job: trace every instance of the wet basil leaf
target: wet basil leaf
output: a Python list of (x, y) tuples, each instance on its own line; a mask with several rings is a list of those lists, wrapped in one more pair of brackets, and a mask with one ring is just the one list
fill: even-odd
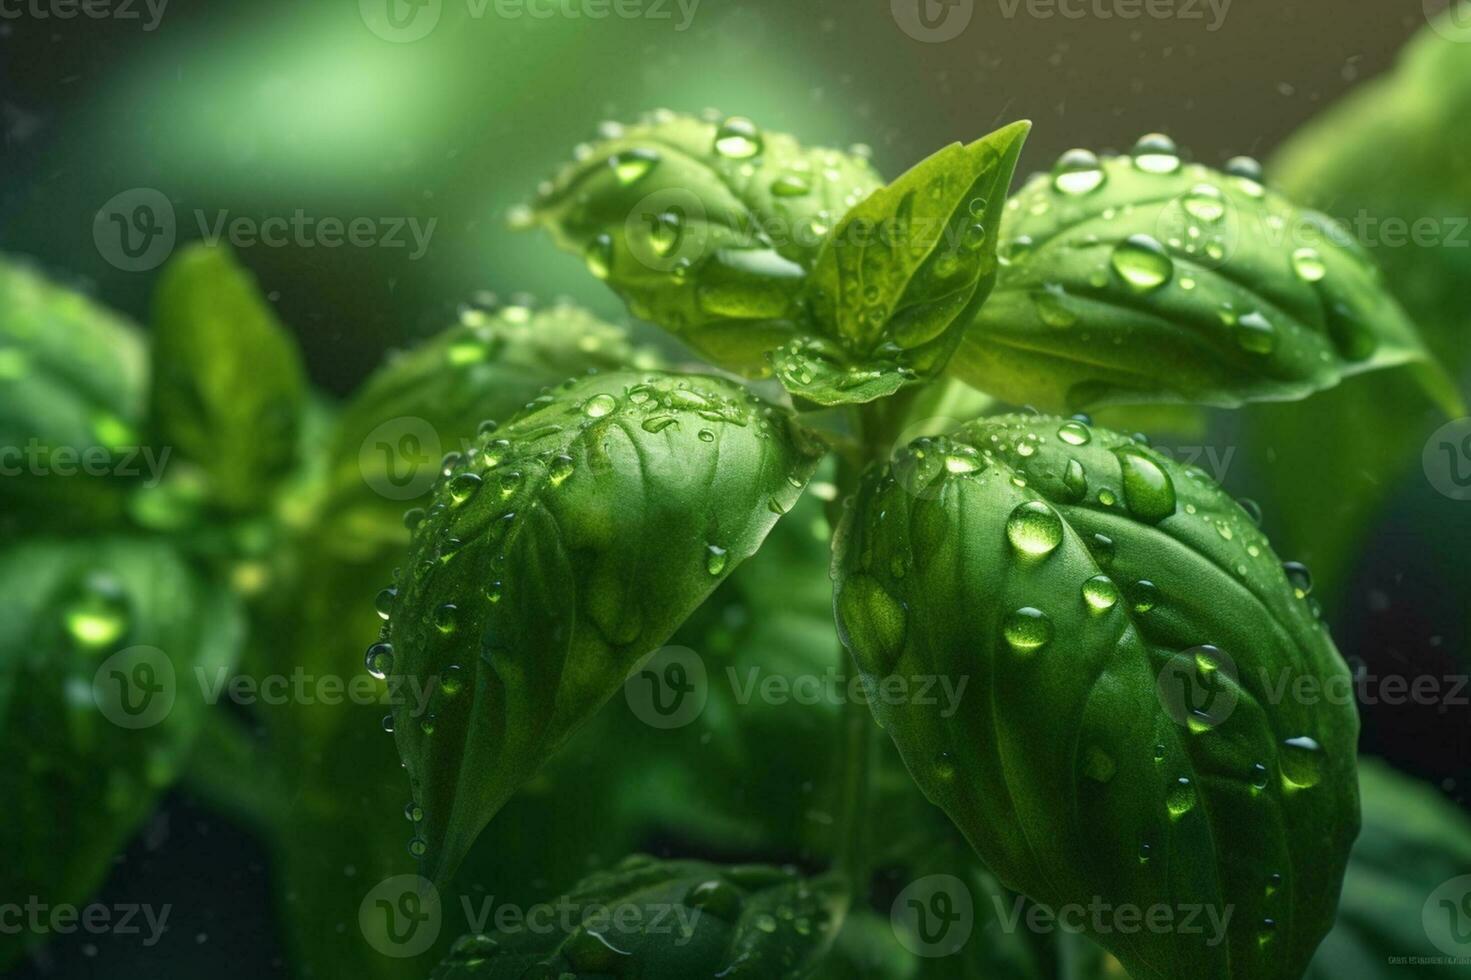
[(971, 327), (953, 361), (958, 376), (1011, 402), (1067, 411), (1110, 403), (1179, 401), (1231, 407), (1250, 401), (1295, 399), (1332, 386), (1351, 374), (1416, 363), (1429, 391), (1450, 411), (1460, 399), (1426, 352), (1412, 324), (1387, 290), (1370, 257), (1345, 229), (1318, 212), (1302, 210), (1262, 184), (1243, 164), (1230, 174), (1182, 162), (1167, 139), (1142, 140), (1131, 157), (1099, 159), (1082, 150), (1063, 156), (1053, 174), (1036, 177), (1008, 205), (1000, 282)]
[(197, 245), (179, 253), (165, 268), (155, 296), (151, 404), (152, 422), (158, 441), (200, 466), (207, 473), (211, 499), (229, 510), (246, 510), (262, 507), (271, 489), (293, 467), (306, 384), (304, 368), (293, 337), (283, 328), (252, 277), (226, 249)]
[(938, 705), (891, 699), (875, 709), (926, 795), (947, 810), (1000, 881), (1051, 907), (1100, 900), (1114, 910), (1170, 904), (1173, 916), (1208, 915), (1199, 931), (1093, 932), (1135, 976), (1298, 977), (1331, 923), (1348, 851), (1358, 827), (1354, 755), (1359, 721), (1352, 706), (1293, 698), (1297, 682), (1348, 686), (1348, 673), (1330, 639), (1248, 515), (1198, 470), (1178, 466), (1137, 442), (1077, 421), (1010, 415), (975, 423), (942, 440), (916, 443), (887, 469), (870, 474), (839, 534), (835, 557), (839, 626), (873, 690), (900, 678), (970, 679), (962, 705), (947, 715)]
[(518, 928), (462, 937), (434, 978), (512, 978), (633, 975), (649, 980), (682, 980), (693, 977), (759, 978), (763, 980), (804, 977), (825, 952), (842, 920), (847, 894), (839, 878), (804, 879), (792, 871), (760, 866), (725, 866), (693, 861), (659, 861), (640, 855), (626, 859), (616, 869), (591, 876), (567, 894), (546, 905), (553, 926), (549, 929), (530, 922)]
[(1471, 819), (1430, 787), (1398, 773), (1377, 759), (1360, 759), (1359, 768), (1364, 827), (1349, 860), (1337, 922), (1313, 960), (1306, 976), (1314, 980), (1329, 980), (1349, 976), (1386, 980), (1405, 975), (1407, 964), (1393, 959), (1408, 958), (1416, 976), (1448, 978), (1465, 974), (1455, 958), (1471, 955), (1471, 942), (1466, 937), (1465, 895), (1471, 894)]
[(663, 113), (626, 127), (614, 126), (549, 183), (533, 208), (534, 220), (549, 228), (560, 245), (583, 256), (591, 272), (614, 288), (636, 315), (673, 331), (716, 364), (753, 373), (765, 370), (765, 355), (794, 334), (802, 317), (801, 293), (823, 243), (840, 217), (883, 182), (865, 159), (833, 150), (805, 148), (786, 134), (764, 131), (740, 117), (720, 121)]
[(53, 526), (74, 530), (116, 523), (123, 514), (124, 488), (162, 467), (151, 448), (146, 456), (139, 442), (147, 379), (147, 352), (137, 328), (120, 316), (97, 305), (80, 293), (58, 287), (24, 265), (0, 258), (0, 478), (0, 526), (20, 535)]
[(609, 325), (572, 304), (560, 303), (540, 308), (516, 304), (492, 309), (466, 308), (457, 324), (419, 346), (391, 357), (350, 400), (340, 417), (328, 451), (328, 487), (321, 517), (333, 530), (324, 543), (340, 553), (371, 553), (386, 546), (401, 547), (409, 539), (402, 520), (404, 512), (426, 501), (445, 453), (465, 451), (482, 422), (508, 419), (548, 388), (574, 376), (626, 367), (649, 369), (662, 366), (655, 352), (635, 346), (623, 329)]
[[(0, 768), (0, 792), (8, 806), (0, 837), (7, 858), (0, 870), (0, 895), (37, 897), (50, 906), (85, 903), (111, 870), (117, 851), (152, 810), (183, 767), (206, 709), (196, 670), (212, 681), (232, 665), (241, 640), (242, 620), (229, 594), (208, 590), (168, 546), (155, 542), (109, 538), (73, 542), (39, 538), (10, 547), (0, 559), (0, 746), (10, 763)], [(12, 958), (35, 933), (0, 931), (0, 964)]]
[(823, 245), (808, 286), (815, 325), (830, 343), (821, 347), (809, 338), (797, 339), (772, 357), (777, 376), (794, 395), (824, 405), (870, 401), (887, 396), (911, 379), (931, 377), (943, 368), (964, 333), (969, 312), (985, 300), (995, 282), (997, 234), (1004, 202), (1030, 123), (1019, 121), (968, 145), (956, 144), (941, 150), (851, 209)]
[(449, 468), (427, 516), (416, 530), (386, 632), (393, 654), (380, 660), (398, 689), (430, 691), (427, 706), (405, 696), (392, 723), (416, 799), (425, 813), (420, 851), (436, 879), (451, 874), (474, 838), (515, 789), (613, 693), (642, 657), (654, 651), (736, 566), (755, 552), (774, 523), (797, 500), (821, 453), (783, 412), (767, 406), (736, 384), (712, 377), (620, 372), (571, 382), (535, 402), (500, 431), (486, 434)]

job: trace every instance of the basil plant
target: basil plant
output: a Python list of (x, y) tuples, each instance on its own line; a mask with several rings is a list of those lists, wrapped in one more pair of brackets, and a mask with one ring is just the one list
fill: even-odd
[[(408, 515), (413, 537), (380, 601), (382, 634), (366, 653), (371, 672), (407, 692), (387, 719), (412, 788), (413, 852), (428, 880), (448, 882), (487, 825), (632, 677), (648, 681), (673, 701), (696, 686), (665, 646), (809, 495), (825, 500), (830, 524), (834, 670), (862, 677), (836, 724), (842, 774), (831, 866), (812, 874), (639, 863), (578, 887), (588, 894), (667, 895), (712, 913), (687, 945), (579, 931), (553, 937), (468, 935), (442, 968), (444, 976), (810, 976), (840, 954), (832, 937), (871, 886), (873, 841), (897, 829), (873, 824), (886, 735), (913, 784), (948, 817), (995, 883), (1042, 908), (1119, 910), (1081, 917), (1080, 928), (1133, 978), (1300, 978), (1332, 925), (1359, 818), (1355, 707), (1284, 698), (1282, 683), (1346, 684), (1349, 673), (1319, 617), (1307, 569), (1280, 559), (1257, 525), (1261, 517), (1204, 474), (1084, 414), (1111, 406), (1168, 403), (1225, 407), (1305, 398), (1357, 373), (1408, 365), (1448, 411), (1457, 400), (1366, 253), (1328, 219), (1274, 192), (1250, 159), (1215, 168), (1187, 161), (1167, 137), (1148, 135), (1121, 157), (1076, 150), (1011, 191), (1027, 122), (940, 151), (886, 182), (862, 153), (810, 148), (745, 119), (657, 114), (605, 131), (514, 217), (573, 252), (641, 318), (667, 330), (708, 363), (611, 363), (583, 371), (464, 436), (425, 503)], [(1124, 927), (1124, 912), (1160, 910), (1215, 923), (1208, 929)], [(1279, 230), (1307, 226), (1323, 232), (1311, 248)]]

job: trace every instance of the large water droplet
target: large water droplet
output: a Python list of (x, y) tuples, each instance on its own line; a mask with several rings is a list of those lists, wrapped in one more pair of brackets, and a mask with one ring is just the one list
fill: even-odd
[(1071, 196), (1087, 194), (1102, 186), (1106, 179), (1106, 174), (1097, 156), (1087, 149), (1074, 149), (1066, 152), (1056, 162), (1053, 172), (1053, 187), (1060, 193)]
[(589, 398), (584, 404), (582, 409), (585, 415), (590, 418), (599, 418), (604, 417), (615, 411), (618, 406), (616, 398), (606, 393), (599, 393)]
[(1085, 581), (1082, 588), (1083, 597), (1089, 608), (1096, 612), (1104, 612), (1114, 607), (1119, 600), (1119, 591), (1116, 584), (1105, 575), (1096, 575)]
[(1044, 502), (1035, 500), (1022, 503), (1013, 510), (1006, 523), (1006, 534), (1013, 547), (1022, 554), (1035, 557), (1045, 556), (1057, 548), (1063, 537), (1063, 527), (1061, 519), (1053, 509)]
[(1180, 169), (1181, 161), (1176, 144), (1166, 135), (1155, 133), (1140, 137), (1130, 153), (1134, 164), (1140, 170), (1155, 174), (1171, 174)]
[(1324, 754), (1319, 742), (1308, 736), (1298, 736), (1284, 741), (1280, 752), (1280, 762), (1284, 788), (1291, 790), (1310, 788), (1320, 781), (1324, 764)]
[(478, 474), (466, 472), (452, 477), (447, 486), (452, 503), (456, 506), (462, 505), (476, 494), (482, 484), (482, 479)]
[(393, 669), (393, 649), (391, 644), (379, 642), (374, 644), (367, 649), (364, 660), (366, 669), (370, 675), (379, 680), (384, 680)]
[(1292, 264), (1297, 275), (1306, 282), (1314, 283), (1322, 280), (1327, 275), (1327, 269), (1320, 253), (1312, 247), (1303, 247), (1295, 250), (1292, 256)]
[(1235, 327), (1235, 336), (1238, 344), (1242, 349), (1255, 354), (1269, 354), (1274, 350), (1276, 343), (1276, 328), (1261, 312), (1254, 311), (1238, 317)]
[(607, 280), (612, 273), (613, 259), (613, 240), (607, 233), (596, 235), (589, 243), (585, 249), (584, 256), (586, 266), (593, 276), (601, 280)]
[(1057, 433), (1059, 439), (1072, 446), (1080, 446), (1088, 444), (1091, 440), (1091, 434), (1086, 424), (1076, 420), (1070, 420), (1062, 424)]
[(718, 129), (714, 144), (716, 152), (721, 156), (732, 159), (747, 159), (758, 155), (763, 147), (763, 142), (759, 129), (750, 119), (736, 116), (726, 119)]
[(1050, 618), (1040, 610), (1033, 607), (1022, 607), (1008, 615), (1003, 626), (1003, 634), (1009, 646), (1018, 653), (1029, 654), (1046, 645), (1053, 637), (1054, 628)]
[(713, 576), (718, 576), (725, 570), (728, 560), (728, 550), (712, 544), (707, 546), (706, 567), (708, 573)]
[(1221, 220), (1226, 213), (1227, 203), (1220, 189), (1210, 184), (1196, 184), (1182, 200), (1182, 206), (1189, 215), (1208, 224), (1213, 224)]
[(1297, 598), (1302, 599), (1307, 597), (1312, 592), (1313, 584), (1311, 573), (1306, 566), (1298, 562), (1284, 562), (1282, 568)]
[(1125, 504), (1132, 515), (1151, 524), (1174, 514), (1177, 502), (1175, 489), (1171, 477), (1160, 465), (1134, 446), (1124, 446), (1115, 450), (1115, 456), (1119, 459)]
[(1130, 236), (1114, 248), (1110, 259), (1113, 269), (1126, 283), (1138, 292), (1148, 292), (1158, 288), (1170, 281), (1174, 270), (1173, 262), (1160, 243), (1149, 235), (1137, 234)]
[(1196, 802), (1196, 791), (1189, 777), (1179, 777), (1167, 788), (1166, 804), (1170, 817), (1177, 820), (1181, 818), (1192, 810)]
[(633, 148), (614, 155), (609, 162), (617, 180), (625, 186), (631, 185), (646, 177), (660, 161), (660, 156), (656, 151), (646, 148)]

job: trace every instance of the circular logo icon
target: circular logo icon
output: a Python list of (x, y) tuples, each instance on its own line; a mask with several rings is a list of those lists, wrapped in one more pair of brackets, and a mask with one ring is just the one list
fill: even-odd
[(974, 16), (975, 0), (891, 0), (891, 14), (898, 25), (910, 38), (927, 43), (941, 43), (955, 39), (966, 30)]
[(1204, 645), (1191, 648), (1174, 654), (1157, 676), (1157, 695), (1166, 713), (1179, 725), (1199, 731), (1213, 729), (1225, 722), (1236, 706), (1240, 689), (1237, 666), (1231, 657), (1214, 646)]
[(367, 486), (386, 499), (404, 501), (419, 497), (431, 488), (440, 474), (441, 444), (435, 427), (422, 417), (405, 416), (388, 420), (372, 430), (361, 444), (359, 456), (360, 471)]
[(974, 926), (974, 910), (972, 894), (962, 880), (952, 875), (941, 874), (927, 876), (912, 883), (899, 894), (891, 908), (891, 925), (898, 941), (914, 955), (929, 958), (945, 957), (958, 952), (968, 942)]
[(1458, 0), (1422, 0), (1424, 13), (1433, 30), (1442, 37), (1456, 43), (1471, 43), (1471, 6)]
[(1422, 463), (1425, 474), (1432, 487), (1445, 496), (1458, 501), (1471, 500), (1471, 417), (1464, 417), (1446, 423), (1436, 430), (1426, 442), (1422, 455)]
[(164, 194), (153, 188), (140, 187), (124, 191), (111, 198), (98, 210), (93, 223), (94, 243), (100, 255), (112, 266), (126, 272), (140, 272), (152, 270), (162, 264), (171, 253), (176, 241), (176, 219), (172, 204)]
[(415, 957), (428, 950), (439, 936), (443, 919), (441, 899), (437, 889), (427, 878), (413, 874), (403, 874), (384, 879), (364, 896), (359, 909), (360, 930), (370, 946), (383, 955), (395, 958)]
[(94, 674), (92, 689), (93, 698), (100, 712), (112, 723), (125, 729), (141, 729), (151, 727), (161, 722), (169, 715), (175, 702), (177, 689), (175, 671), (171, 659), (160, 649), (150, 646), (132, 646), (119, 651), (106, 659)]
[(1432, 892), (1422, 909), (1422, 924), (1431, 943), (1448, 956), (1459, 959), (1471, 957), (1471, 875), (1463, 875), (1444, 882)]
[(704, 206), (699, 197), (685, 188), (669, 187), (655, 192), (641, 199), (630, 211), (625, 221), (624, 238), (629, 254), (638, 262), (651, 270), (662, 273), (676, 273), (697, 263), (705, 256), (709, 242), (709, 227)]
[(432, 32), (439, 22), (442, 12), (442, 0), (359, 0), (360, 15), (370, 31), (381, 39), (395, 43), (409, 43), (420, 40)]
[(666, 646), (656, 651), (628, 676), (624, 685), (625, 698), (634, 715), (646, 724), (657, 729), (673, 729), (686, 726), (698, 718), (703, 711), (708, 698), (708, 677), (702, 658), (693, 649), (677, 646)]

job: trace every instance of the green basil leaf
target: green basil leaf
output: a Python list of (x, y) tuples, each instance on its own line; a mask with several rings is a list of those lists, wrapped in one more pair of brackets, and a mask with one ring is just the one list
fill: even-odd
[(1295, 399), (1332, 386), (1348, 375), (1404, 364), (1418, 364), (1428, 390), (1451, 412), (1460, 399), (1426, 352), (1413, 326), (1389, 293), (1372, 261), (1346, 230), (1321, 213), (1302, 210), (1261, 184), (1251, 171), (1229, 174), (1181, 162), (1170, 142), (1157, 136), (1142, 140), (1131, 157), (1099, 159), (1083, 150), (1064, 155), (1053, 174), (1036, 177), (1008, 204), (1004, 266), (997, 288), (972, 325), (953, 361), (958, 376), (1011, 402), (1067, 411), (1110, 403), (1181, 401), (1229, 407), (1251, 401)]
[(947, 439), (916, 442), (886, 470), (871, 472), (838, 535), (835, 562), (839, 627), (871, 690), (900, 678), (970, 679), (962, 704), (948, 715), (932, 703), (879, 701), (874, 708), (926, 795), (945, 808), (1001, 882), (1050, 907), (1099, 900), (1114, 909), (1168, 903), (1182, 916), (1187, 904), (1229, 919), (1222, 930), (1126, 933), (1106, 929), (1093, 936), (1138, 977), (1298, 977), (1331, 923), (1348, 851), (1359, 825), (1354, 760), (1358, 723), (1353, 706), (1299, 704), (1289, 694), (1300, 680), (1348, 686), (1348, 672), (1324, 629), (1247, 514), (1198, 470), (1177, 465), (1133, 440), (1072, 420), (1006, 415), (964, 427)]
[(474, 838), (520, 783), (613, 693), (643, 656), (652, 653), (739, 563), (754, 553), (774, 523), (797, 499), (820, 458), (820, 451), (785, 413), (767, 406), (736, 384), (712, 377), (620, 372), (567, 383), (473, 446), (450, 468), (414, 538), (387, 629), (394, 685), (433, 689), (426, 716), (407, 696), (395, 710), (394, 732), (424, 818), (424, 838), (417, 847), (437, 879), (451, 874)]
[[(85, 902), (101, 884), (122, 844), (134, 833), (181, 770), (208, 705), (196, 686), (196, 669), (211, 681), (233, 663), (242, 637), (242, 619), (229, 593), (207, 590), (169, 546), (149, 541), (110, 538), (76, 541), (37, 538), (9, 548), (0, 560), (0, 746), (11, 763), (0, 768), (0, 792), (8, 805), (0, 836), (7, 857), (0, 871), (0, 894), (39, 897), (50, 905)], [(0, 963), (13, 958), (34, 934), (0, 932)]]
[(328, 542), (336, 552), (376, 553), (386, 546), (401, 548), (409, 540), (401, 518), (406, 510), (426, 501), (446, 453), (465, 451), (482, 421), (508, 419), (548, 388), (570, 377), (627, 366), (648, 370), (662, 365), (655, 352), (635, 346), (623, 329), (609, 325), (570, 303), (559, 303), (539, 308), (516, 304), (493, 309), (467, 308), (458, 323), (417, 347), (394, 356), (371, 377), (344, 408), (328, 451), (328, 486), (322, 518), (332, 529)]
[(149, 449), (146, 456), (139, 440), (147, 380), (147, 354), (143, 339), (133, 325), (78, 293), (54, 285), (24, 265), (0, 259), (0, 454), (0, 526), (20, 535), (53, 526), (74, 530), (108, 525), (120, 520), (130, 475), (155, 476), (163, 462)]
[(530, 920), (518, 929), (463, 936), (434, 977), (443, 980), (458, 978), (512, 978), (635, 975), (646, 980), (683, 980), (694, 977), (762, 978), (803, 978), (824, 954), (842, 920), (847, 896), (840, 878), (803, 879), (792, 871), (759, 866), (724, 866), (694, 861), (659, 861), (636, 854), (613, 870), (596, 874), (543, 908), (551, 929)]
[(1364, 827), (1351, 855), (1335, 925), (1311, 963), (1307, 978), (1323, 980), (1352, 976), (1372, 980), (1391, 980), (1407, 973), (1402, 957), (1415, 964), (1415, 976), (1445, 978), (1464, 975), (1464, 957), (1471, 955), (1471, 944), (1465, 940), (1465, 898), (1471, 888), (1471, 819), (1432, 788), (1395, 772), (1381, 761), (1365, 758), (1359, 764)]
[(911, 378), (931, 377), (943, 368), (964, 333), (968, 311), (984, 302), (996, 280), (996, 245), (1003, 205), (1030, 123), (1018, 121), (969, 145), (956, 144), (941, 150), (851, 209), (824, 245), (810, 276), (811, 305), (818, 328), (838, 346), (826, 352), (801, 339), (774, 355), (777, 376), (794, 395), (823, 405), (868, 401), (887, 396)]
[(307, 388), (303, 364), (293, 338), (281, 325), (250, 274), (224, 249), (200, 245), (181, 251), (165, 269), (155, 297), (151, 406), (152, 422), (159, 440), (201, 467), (208, 477), (211, 500), (232, 511), (261, 508), (271, 489), (294, 466), (300, 420)]
[(804, 282), (836, 220), (883, 182), (865, 159), (833, 150), (804, 148), (791, 136), (761, 130), (740, 117), (720, 121), (660, 112), (628, 127), (613, 126), (545, 187), (532, 212), (533, 220), (549, 228), (561, 246), (584, 256), (591, 273), (610, 284), (636, 315), (674, 332), (716, 364), (756, 374), (765, 370), (765, 355), (798, 331)]

